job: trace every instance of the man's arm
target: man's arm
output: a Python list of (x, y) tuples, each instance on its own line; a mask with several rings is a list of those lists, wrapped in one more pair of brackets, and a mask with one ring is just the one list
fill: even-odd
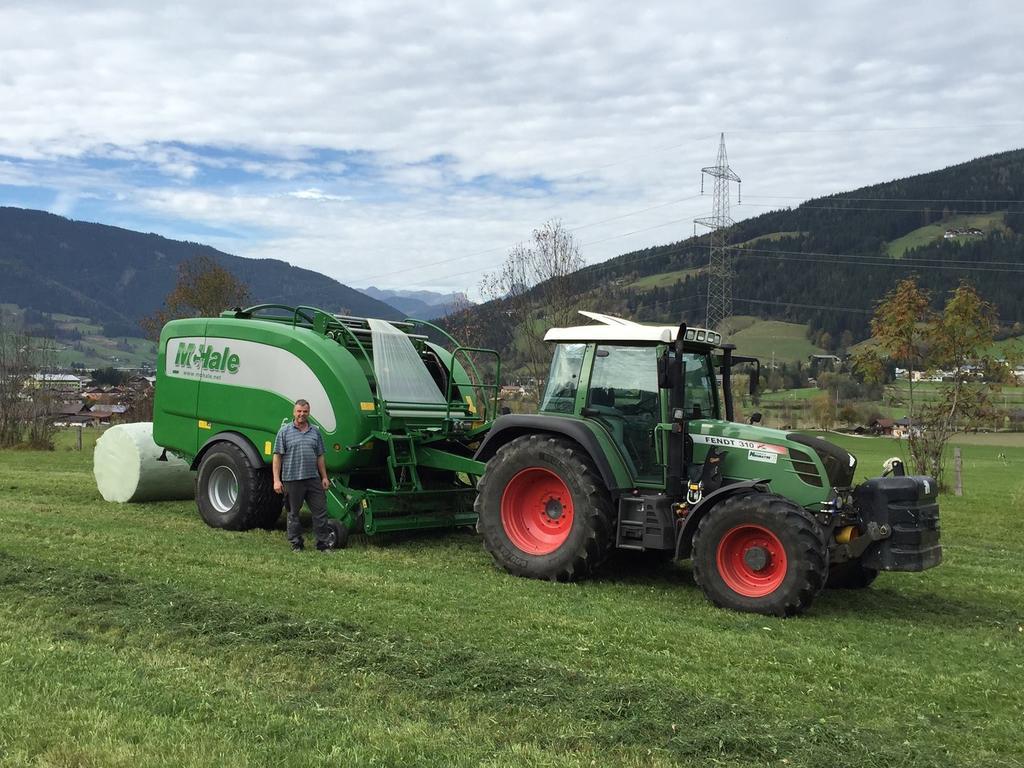
[(323, 489), (326, 491), (329, 487), (330, 482), (327, 473), (324, 454), (320, 454), (317, 458), (317, 466)]
[(282, 426), (275, 437), (272, 462), (273, 487), (275, 492), (279, 494), (283, 494), (283, 484), (281, 478), (282, 459), (281, 456), (285, 453), (284, 429)]
[(325, 456), (325, 447), (323, 441), (322, 435), (317, 428), (317, 466), (323, 489), (326, 491), (329, 487), (329, 480), (326, 469)]
[(281, 480), (281, 454), (275, 453), (272, 458), (273, 487), (275, 492), (279, 494), (283, 494), (283, 484)]

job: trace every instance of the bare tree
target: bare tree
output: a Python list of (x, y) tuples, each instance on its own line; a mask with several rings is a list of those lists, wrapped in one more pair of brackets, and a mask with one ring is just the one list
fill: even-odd
[[(31, 447), (48, 449), (53, 447), (52, 411), (56, 399), (44, 373), (54, 364), (54, 350), (52, 340), (36, 337), (16, 325), (14, 321), (0, 313), (0, 447), (9, 447), (25, 443)], [(37, 374), (43, 374), (39, 380), (32, 377)]]
[(537, 385), (539, 393), (547, 374), (550, 354), (542, 339), (549, 328), (570, 325), (576, 322), (577, 296), (571, 276), (585, 265), (575, 237), (566, 229), (560, 220), (552, 219), (533, 231), (530, 241), (515, 246), (508, 254), (501, 268), (494, 273), (485, 276), (481, 284), (481, 292), (487, 299), (501, 301), (507, 320), (515, 329), (514, 352)]

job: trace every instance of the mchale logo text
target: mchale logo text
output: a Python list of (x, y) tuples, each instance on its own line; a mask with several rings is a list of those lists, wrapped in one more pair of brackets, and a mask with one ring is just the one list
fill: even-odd
[(197, 345), (193, 343), (179, 343), (174, 366), (190, 367), (210, 371), (226, 371), (233, 374), (238, 372), (240, 364), (240, 359), (238, 355), (230, 352), (230, 347), (226, 347), (219, 351), (215, 350), (213, 345), (203, 344)]

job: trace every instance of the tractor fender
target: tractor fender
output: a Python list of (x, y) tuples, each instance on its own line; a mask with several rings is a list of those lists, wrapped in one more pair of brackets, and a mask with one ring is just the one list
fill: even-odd
[[(475, 461), (485, 462), (494, 456), (500, 448), (520, 436), (543, 433), (569, 438), (579, 444), (595, 464), (606, 487), (611, 491), (632, 487), (625, 463), (612, 446), (610, 450), (603, 446), (591, 428), (583, 420), (542, 415), (514, 414), (498, 417), (474, 456)], [(613, 463), (617, 465), (618, 473)]]
[(691, 552), (691, 542), (701, 519), (713, 509), (720, 502), (734, 495), (752, 490), (760, 492), (767, 492), (766, 484), (770, 483), (770, 479), (756, 479), (742, 481), (723, 486), (703, 498), (689, 513), (683, 523), (679, 528), (676, 538), (675, 559), (689, 558)]
[(252, 467), (259, 468), (265, 463), (263, 458), (250, 439), (238, 432), (230, 431), (224, 431), (211, 436), (201, 447), (191, 464), (190, 469), (196, 470), (206, 452), (218, 442), (227, 442), (235, 445), (242, 450)]

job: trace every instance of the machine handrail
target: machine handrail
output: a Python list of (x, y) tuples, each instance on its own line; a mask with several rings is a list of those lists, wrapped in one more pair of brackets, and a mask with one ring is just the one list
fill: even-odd
[[(293, 316), (292, 321), (293, 327), (295, 324), (295, 319), (298, 314), (302, 314), (303, 318), (312, 325), (314, 319), (300, 312), (301, 309), (316, 309), (311, 307), (293, 307), (285, 304), (269, 303), (250, 306), (239, 311), (243, 314), (252, 315), (258, 312), (269, 309), (282, 309), (292, 313)], [(275, 319), (284, 320), (284, 318), (264, 318), (267, 319)]]
[(452, 392), (456, 359), (459, 353), (479, 353), (493, 355), (496, 361), (495, 384), (489, 384), (484, 383), (471, 356), (465, 356), (479, 379), (479, 383), (470, 383), (470, 387), (485, 390), (494, 390), (492, 411), (490, 399), (483, 400), (484, 409), (483, 420), (487, 421), (497, 416), (500, 388), (500, 369), (501, 361), (499, 353), (495, 350), (484, 348), (457, 346), (451, 354), (452, 365), (450, 375), (448, 376), (446, 398), (450, 417), (451, 412)]
[[(414, 318), (406, 318), (406, 322), (425, 326), (436, 331), (446, 338), (456, 348), (452, 353), (453, 360), (456, 351), (460, 349), (484, 352), (489, 354), (493, 354), (497, 360), (500, 373), (500, 356), (497, 350), (472, 347), (463, 347), (454, 337), (441, 327), (431, 322)], [(472, 368), (473, 374), (478, 381), (482, 381), (483, 378), (472, 358), (467, 358)], [(497, 397), (495, 400), (495, 416), (497, 413)], [(500, 382), (500, 375), (497, 375), (495, 380)], [(448, 399), (450, 402), (450, 395)]]

